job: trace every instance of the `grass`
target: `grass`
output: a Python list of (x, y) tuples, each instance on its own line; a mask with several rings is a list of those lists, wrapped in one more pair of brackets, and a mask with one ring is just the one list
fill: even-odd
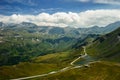
[(63, 65), (63, 67), (70, 65), (70, 61), (71, 62), (79, 56), (81, 56), (79, 55), (83, 53), (83, 49), (82, 48), (77, 51), (76, 49), (75, 51), (71, 50), (66, 52), (61, 52), (57, 53), (49, 54), (43, 56), (39, 56), (39, 57), (33, 59), (33, 62), (38, 63), (52, 63), (57, 64), (61, 66)]
[[(103, 58), (104, 60), (108, 60), (116, 62), (120, 62), (120, 58), (119, 60), (120, 56), (120, 42), (118, 38), (118, 35), (120, 31), (120, 28), (118, 29), (113, 32), (100, 37), (99, 39), (94, 42), (93, 43), (93, 44), (89, 45), (91, 46), (88, 46), (86, 50), (89, 55), (96, 57), (96, 56), (100, 58)], [(100, 41), (98, 41), (102, 38), (104, 40)]]
[(55, 74), (47, 76), (44, 77), (31, 79), (32, 80), (119, 80), (120, 76), (120, 64), (111, 62), (100, 61), (102, 62), (98, 62), (90, 64), (90, 67), (84, 67), (76, 69), (72, 69), (67, 71)]
[[(35, 62), (45, 62), (49, 63), (53, 62), (53, 63), (58, 62), (64, 59), (68, 56), (69, 56), (69, 52), (62, 52), (60, 53), (48, 54), (44, 56), (40, 56), (34, 59)], [(53, 60), (53, 61), (52, 62), (52, 60)], [(55, 60), (56, 61), (54, 61), (54, 60)]]
[(25, 77), (30, 76), (42, 74), (50, 72), (54, 70), (58, 70), (61, 68), (57, 65), (55, 64), (50, 63), (52, 64), (43, 63), (45, 64), (41, 63), (33, 63), (23, 62), (25, 63), (21, 63), (17, 65), (10, 66), (6, 66), (0, 67), (0, 80), (5, 80), (15, 78)]
[(0, 80), (5, 80), (12, 79), (16, 78), (25, 77), (31, 76), (38, 75), (46, 73), (53, 71), (60, 70), (60, 69), (70, 65), (70, 62), (79, 56), (77, 55), (81, 53), (74, 53), (74, 51), (67, 51), (69, 52), (64, 52), (58, 53), (48, 54), (43, 56), (39, 56), (39, 57), (33, 59), (32, 62), (22, 62), (16, 65), (10, 66), (4, 66), (0, 67)]

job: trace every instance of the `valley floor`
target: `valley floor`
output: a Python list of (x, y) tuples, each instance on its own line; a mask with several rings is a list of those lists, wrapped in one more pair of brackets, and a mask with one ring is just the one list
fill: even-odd
[(112, 80), (118, 80), (120, 75), (120, 64), (118, 63), (108, 62), (102, 61), (98, 61), (88, 62), (87, 64), (79, 65), (75, 65), (74, 63), (78, 61), (78, 60), (87, 56), (86, 49), (87, 48), (83, 47), (85, 49), (83, 50), (84, 54), (82, 55), (81, 55), (70, 63), (70, 66), (68, 66), (59, 70), (49, 72), (49, 73), (39, 75), (27, 77), (15, 79), (11, 79), (14, 80), (22, 80), (26, 79), (37, 80), (81, 80), (79, 79), (84, 80), (109, 80), (107, 79)]
[(92, 63), (88, 66), (90, 67), (87, 67), (85, 66), (72, 69), (66, 71), (51, 75), (43, 77), (31, 79), (32, 80), (119, 80), (120, 78), (120, 64), (111, 62), (99, 61), (101, 62)]
[[(67, 58), (69, 54), (67, 53), (49, 54), (45, 56), (41, 57), (37, 59), (35, 59), (35, 63), (27, 63), (29, 62), (23, 63), (19, 63), (21, 64), (10, 66), (12, 67), (6, 66), (0, 67), (0, 80), (9, 80), (7, 79), (16, 80), (49, 80), (119, 80), (120, 72), (120, 64), (118, 63), (106, 61), (96, 61), (90, 62), (86, 64), (80, 65), (75, 65), (74, 63), (78, 61), (81, 58), (83, 58), (87, 56), (87, 54), (85, 48), (84, 46), (84, 50), (82, 50), (83, 55), (79, 55), (79, 56), (73, 59), (66, 63), (69, 63), (69, 65), (65, 63), (59, 64), (58, 63), (61, 58), (62, 63), (63, 61), (65, 62), (69, 60), (68, 58)], [(50, 63), (54, 61), (55, 63)], [(46, 62), (48, 63), (45, 63)], [(38, 75), (39, 74), (41, 75)], [(26, 77), (27, 76), (29, 77)]]
[[(83, 47), (84, 51), (83, 49), (84, 53), (85, 54), (81, 55), (70, 63), (70, 66), (65, 67), (57, 71), (52, 71), (48, 73), (39, 75), (32, 76), (20, 78), (14, 79), (10, 79), (13, 80), (22, 80), (34, 78), (39, 77), (47, 76), (52, 74), (56, 74), (60, 72), (64, 72), (64, 71), (73, 69), (78, 68), (84, 66), (82, 65), (78, 65), (80, 66), (76, 65), (73, 64), (81, 58), (83, 58), (87, 56), (86, 49), (87, 48)], [(86, 64), (87, 65), (90, 63)]]

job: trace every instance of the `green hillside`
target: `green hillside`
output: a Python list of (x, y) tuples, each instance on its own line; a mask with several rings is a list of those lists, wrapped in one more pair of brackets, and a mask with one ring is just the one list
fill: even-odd
[(97, 38), (97, 39), (93, 41), (93, 43), (87, 46), (87, 50), (86, 48), (88, 54), (93, 56), (96, 57), (97, 55), (97, 58), (100, 58), (108, 60), (120, 62), (120, 28), (118, 28), (118, 29), (110, 33)]
[[(119, 80), (120, 76), (120, 62), (119, 64), (120, 60), (120, 28), (118, 28), (118, 29), (108, 34), (104, 35), (100, 37), (99, 37), (91, 43), (87, 45), (86, 50), (87, 54), (90, 56), (92, 56), (98, 59), (99, 61), (100, 62), (96, 62), (89, 64), (89, 67), (84, 66), (80, 68), (72, 69), (59, 73), (51, 75), (50, 75), (43, 77), (32, 79), (30, 80)], [(78, 52), (77, 50), (76, 52)]]
[[(9, 66), (1, 66), (0, 69), (0, 80), (5, 80), (17, 78), (31, 76), (43, 74), (48, 73), (52, 71), (60, 70), (61, 69), (67, 66), (69, 66), (71, 61), (72, 61), (80, 55), (82, 53), (77, 53), (73, 51), (67, 51), (69, 52), (64, 52), (49, 54), (42, 56), (36, 57), (38, 58), (33, 58), (31, 62), (22, 62), (18, 64)], [(83, 49), (79, 50), (82, 51), (82, 50)]]
[(24, 62), (28, 61), (27, 62), (31, 60), (31, 58), (40, 56), (52, 53), (61, 52), (71, 49), (71, 46), (78, 41), (78, 39), (74, 37), (62, 36), (56, 35), (42, 34), (38, 32), (39, 33), (31, 33), (26, 31), (28, 30), (20, 30), (22, 28), (18, 29), (15, 29), (19, 31), (15, 31), (10, 29), (6, 29), (2, 30), (0, 28), (0, 66), (7, 65), (11, 65), (18, 64), (20, 62)]
[(90, 64), (90, 67), (85, 67), (73, 69), (63, 72), (47, 76), (38, 78), (30, 79), (31, 80), (119, 80), (120, 76), (120, 65), (116, 63), (108, 62), (100, 61), (102, 62), (98, 62)]

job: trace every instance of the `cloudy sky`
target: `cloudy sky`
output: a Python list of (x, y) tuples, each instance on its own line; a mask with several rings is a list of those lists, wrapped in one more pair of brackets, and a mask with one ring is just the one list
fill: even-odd
[(120, 0), (0, 0), (0, 20), (1, 22), (14, 23), (27, 22), (31, 22), (41, 26), (56, 26), (65, 27), (69, 26), (74, 27), (89, 27), (97, 25), (98, 26), (103, 27), (107, 25), (116, 21), (120, 21)]

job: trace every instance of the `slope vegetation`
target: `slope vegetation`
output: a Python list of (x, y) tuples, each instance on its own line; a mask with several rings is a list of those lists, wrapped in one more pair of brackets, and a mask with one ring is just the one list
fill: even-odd
[(47, 76), (33, 79), (30, 80), (119, 80), (120, 72), (120, 65), (119, 65), (115, 63), (107, 62), (101, 61), (103, 62), (98, 62), (90, 64), (90, 67), (85, 67), (73, 69), (63, 72)]
[(100, 58), (108, 60), (120, 62), (120, 28), (118, 28), (118, 29), (110, 33), (100, 37), (93, 41), (93, 44), (89, 44), (91, 45), (87, 46), (87, 50), (88, 54), (93, 56), (96, 57), (97, 55), (97, 58)]

